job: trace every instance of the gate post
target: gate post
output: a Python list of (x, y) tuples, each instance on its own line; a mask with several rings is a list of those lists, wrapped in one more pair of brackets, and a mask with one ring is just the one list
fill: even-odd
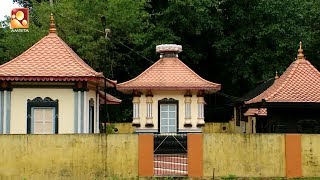
[(139, 134), (138, 137), (138, 171), (139, 177), (149, 177), (154, 175), (154, 152), (153, 154), (154, 148), (154, 143), (153, 134)]
[(289, 178), (297, 178), (302, 177), (302, 166), (301, 147), (301, 134), (285, 134), (285, 149), (286, 169), (286, 177)]
[(188, 141), (188, 176), (191, 177), (202, 177), (203, 175), (203, 134), (193, 134), (189, 133), (187, 139), (188, 137), (187, 143)]

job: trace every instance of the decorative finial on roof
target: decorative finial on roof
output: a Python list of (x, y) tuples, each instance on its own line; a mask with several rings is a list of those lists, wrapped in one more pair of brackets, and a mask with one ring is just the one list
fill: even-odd
[(298, 52), (297, 59), (300, 60), (304, 59), (304, 56), (302, 47), (302, 43), (300, 40)]
[(157, 45), (156, 48), (156, 52), (159, 53), (160, 53), (160, 58), (169, 57), (178, 57), (178, 53), (182, 52), (182, 47), (181, 45), (171, 44), (160, 44), (162, 45)]
[(50, 21), (50, 26), (49, 33), (56, 33), (56, 29), (53, 15), (51, 12)]
[(279, 78), (277, 70), (276, 72), (275, 79), (278, 79)]

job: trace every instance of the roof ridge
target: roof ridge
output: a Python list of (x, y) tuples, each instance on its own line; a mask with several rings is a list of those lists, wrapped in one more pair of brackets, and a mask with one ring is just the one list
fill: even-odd
[[(297, 61), (292, 62), (290, 66), (286, 69), (289, 69), (291, 65), (292, 66), (294, 67), (292, 67), (291, 71), (290, 71), (286, 73), (290, 73), (287, 76), (287, 78), (283, 77), (284, 78), (285, 78), (282, 84), (276, 89), (274, 93), (271, 94), (267, 97), (264, 99), (266, 100), (270, 99), (276, 95), (274, 94), (277, 94), (284, 86), (285, 88), (285, 86), (293, 76), (294, 73), (296, 73), (296, 68), (299, 66), (295, 65), (297, 66), (294, 66), (297, 62), (299, 64), (298, 60), (295, 60)], [(277, 83), (281, 82), (277, 80), (282, 77), (280, 76), (276, 81), (274, 84), (276, 87), (276, 83)]]
[(306, 58), (305, 61), (307, 61), (308, 65), (311, 66), (311, 69), (318, 74), (319, 78), (320, 77), (320, 73), (310, 62), (310, 60), (309, 62)]
[[(66, 48), (67, 52), (71, 55), (74, 60), (76, 60), (76, 62), (84, 68), (98, 75), (103, 75), (103, 73), (102, 72), (98, 72), (96, 71), (81, 59), (66, 43), (66, 42), (63, 41), (57, 34), (53, 34), (53, 36), (57, 37), (60, 43)], [(49, 36), (48, 34), (47, 36)]]

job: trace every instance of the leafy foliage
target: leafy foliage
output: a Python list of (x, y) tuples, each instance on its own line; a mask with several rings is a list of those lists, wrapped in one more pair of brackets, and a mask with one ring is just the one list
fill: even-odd
[[(103, 71), (106, 76), (122, 82), (134, 78), (159, 58), (155, 51), (155, 46), (161, 43), (172, 43), (181, 44), (184, 50), (180, 55), (181, 59), (190, 67), (205, 79), (222, 84), (222, 92), (236, 96), (240, 96), (255, 86), (256, 82), (273, 77), (276, 70), (281, 74), (295, 58), (300, 40), (303, 41), (306, 56), (316, 67), (320, 68), (320, 23), (320, 2), (315, 0), (311, 1), (289, 0), (200, 0), (108, 0), (53, 0), (54, 4), (52, 8), (47, 0), (15, 0), (25, 7), (30, 7), (30, 33), (12, 33), (8, 27), (0, 29), (0, 62), (4, 63), (19, 55), (41, 38), (48, 32), (50, 13), (54, 13), (59, 36), (83, 59), (91, 66), (98, 71)], [(107, 20), (106, 28), (112, 29), (110, 39), (106, 40), (104, 36), (104, 28), (101, 24), (100, 18), (103, 14)], [(124, 100), (122, 105), (124, 109), (130, 108), (130, 97), (118, 93), (117, 96)], [(207, 106), (213, 106), (209, 101)]]

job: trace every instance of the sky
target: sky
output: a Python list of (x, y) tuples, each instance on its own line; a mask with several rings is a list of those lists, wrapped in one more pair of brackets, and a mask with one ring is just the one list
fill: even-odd
[(6, 16), (10, 16), (11, 12), (12, 9), (20, 6), (16, 3), (14, 5), (13, 0), (0, 0), (0, 21), (5, 20), (5, 16), (8, 15)]

